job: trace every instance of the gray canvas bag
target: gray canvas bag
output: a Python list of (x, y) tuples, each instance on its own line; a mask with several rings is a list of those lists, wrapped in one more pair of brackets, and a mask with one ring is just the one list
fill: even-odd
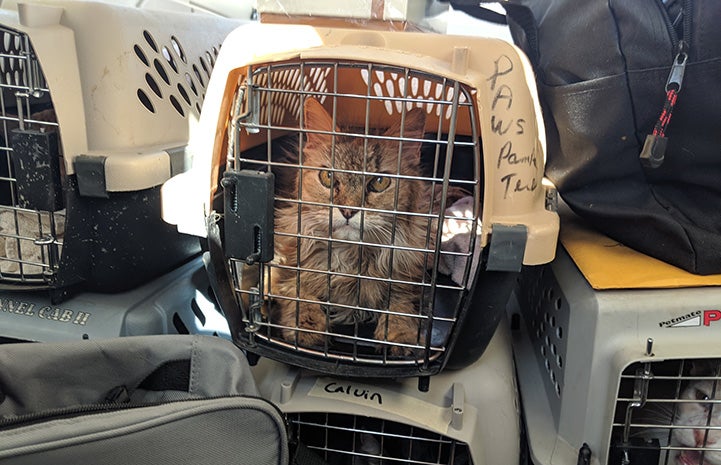
[(46, 464), (220, 464), (285, 465), (289, 460), (287, 433), (283, 415), (272, 403), (260, 398), (244, 354), (230, 342), (211, 336), (161, 335), (56, 343), (25, 343), (0, 345), (0, 465)]

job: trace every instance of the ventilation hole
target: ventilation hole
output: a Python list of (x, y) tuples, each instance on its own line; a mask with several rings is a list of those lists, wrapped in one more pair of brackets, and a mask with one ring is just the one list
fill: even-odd
[(550, 373), (550, 378), (553, 384), (555, 385), (557, 382), (556, 376), (554, 371), (551, 370)]
[(134, 50), (137, 57), (147, 66), (149, 66), (149, 62), (145, 54), (139, 45), (136, 44), (134, 47)]
[[(219, 54), (219, 49), (213, 46), (212, 49), (213, 54), (216, 58)], [(219, 46), (220, 48), (220, 45)]]
[(168, 76), (164, 68), (160, 62), (159, 60), (155, 59), (153, 63), (156, 70), (165, 83), (169, 85), (170, 81)]
[(554, 296), (554, 290), (550, 288), (546, 290), (546, 300), (551, 301), (553, 300)]
[(185, 73), (185, 77), (186, 81), (194, 95), (197, 97), (198, 96), (198, 92), (194, 82), (191, 76), (187, 73)]
[(166, 60), (173, 70), (174, 72), (178, 73), (178, 68), (174, 58), (167, 47), (163, 46), (162, 50), (162, 54), (163, 56)]
[(557, 310), (561, 310), (562, 304), (562, 300), (563, 299), (559, 298), (555, 301), (555, 307)]
[(212, 69), (214, 67), (215, 63), (215, 59), (213, 55), (212, 55), (208, 52), (206, 52), (206, 57), (210, 65), (210, 69)]
[(555, 356), (557, 355), (557, 348), (555, 344), (551, 344), (550, 347), (551, 351), (550, 349), (552, 355)]
[(201, 111), (201, 108), (199, 104), (197, 103), (196, 102), (195, 106), (198, 113), (199, 115)]
[(546, 357), (547, 354), (546, 347), (542, 345), (541, 348), (541, 353), (543, 357)]
[(145, 77), (147, 83), (153, 92), (160, 98), (162, 98), (162, 94), (158, 84), (157, 83), (153, 77), (148, 73), (146, 73)]
[(561, 355), (559, 354), (558, 356), (557, 354), (556, 361), (559, 368), (563, 368), (563, 359)]
[(555, 316), (551, 316), (550, 321), (551, 328), (552, 327), (556, 327), (556, 320)]
[(191, 301), (191, 309), (200, 322), (202, 326), (205, 326), (206, 322), (206, 317), (203, 312), (202, 310), (197, 303), (196, 299), (194, 297)]
[(193, 65), (192, 68), (198, 81), (199, 81), (201, 87), (205, 87), (205, 85), (202, 77), (199, 70), (196, 65)]
[(545, 337), (545, 342), (546, 346), (549, 346), (550, 348), (551, 344), (550, 337), (548, 336)]
[(171, 103), (175, 109), (180, 115), (184, 117), (185, 115), (184, 111), (178, 100), (176, 99), (174, 95), (170, 95), (169, 99)]
[(173, 325), (178, 333), (181, 334), (190, 334), (190, 332), (187, 327), (183, 322), (178, 313), (174, 313), (172, 320)]
[(562, 327), (559, 326), (556, 330), (556, 335), (559, 340), (563, 338), (563, 332)]
[(149, 31), (145, 30), (144, 29), (143, 34), (143, 35), (146, 41), (149, 45), (156, 53), (159, 51), (157, 46), (152, 36)]
[(202, 56), (201, 58), (200, 56), (199, 61), (207, 77), (208, 76), (209, 78), (210, 74), (208, 66)]
[(171, 44), (178, 57), (185, 63), (187, 63), (187, 61), (185, 53), (178, 40), (175, 36), (171, 36)]
[(547, 371), (548, 372), (550, 373), (551, 371), (551, 367), (550, 363), (548, 359), (545, 359), (544, 364)]
[(185, 102), (189, 105), (191, 105), (190, 97), (184, 87), (179, 83), (178, 82), (177, 87), (177, 88), (181, 96)]
[(559, 383), (555, 383), (554, 385), (555, 389), (556, 392), (558, 397), (560, 397), (561, 393), (560, 387)]
[(137, 94), (138, 98), (143, 105), (144, 106), (152, 113), (155, 113), (154, 107), (152, 103), (147, 95), (142, 89), (138, 89)]

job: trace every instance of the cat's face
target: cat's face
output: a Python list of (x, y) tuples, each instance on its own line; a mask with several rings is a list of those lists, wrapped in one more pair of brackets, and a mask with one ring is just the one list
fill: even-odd
[[(402, 177), (420, 177), (420, 143), (404, 141), (401, 149), (399, 141), (382, 139), (383, 137), (396, 138), (401, 137), (399, 125), (394, 125), (376, 139), (370, 138), (339, 136), (334, 137), (324, 134), (308, 133), (303, 153), (304, 160), (299, 182), (300, 198), (304, 202), (302, 219), (305, 223), (303, 230), (311, 228), (315, 236), (354, 241), (361, 240), (377, 243), (387, 242), (398, 226), (394, 226), (394, 211), (407, 212), (419, 212), (420, 183)], [(307, 99), (304, 109), (305, 127), (313, 131), (333, 132), (332, 118), (315, 99)], [(402, 138), (422, 139), (425, 122), (425, 114), (420, 108), (407, 112)]]
[(704, 448), (703, 462), (700, 451), (680, 451), (676, 458), (676, 465), (721, 465), (721, 450), (710, 450), (714, 449), (721, 449), (721, 430), (708, 428), (721, 426), (721, 404), (708, 403), (709, 400), (721, 399), (721, 383), (715, 383), (711, 381), (697, 381), (690, 384), (683, 392), (681, 397), (685, 402), (681, 402), (678, 406), (676, 417), (674, 424), (695, 426), (696, 428), (673, 429), (673, 443), (680, 446)]

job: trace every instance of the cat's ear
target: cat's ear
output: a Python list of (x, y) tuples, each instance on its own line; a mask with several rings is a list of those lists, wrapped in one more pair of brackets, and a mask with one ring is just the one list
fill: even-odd
[[(309, 130), (316, 131), (333, 132), (333, 124), (331, 115), (325, 109), (315, 98), (306, 98), (304, 105), (304, 127)], [(306, 142), (307, 146), (313, 146), (322, 144), (326, 145), (330, 145), (331, 141), (331, 135), (308, 132), (306, 135)], [(340, 131), (336, 126), (336, 132)]]
[[(403, 139), (422, 139), (425, 130), (426, 114), (424, 110), (420, 108), (415, 108), (406, 112), (403, 127), (402, 135)], [(401, 137), (401, 119), (399, 116), (396, 122), (387, 129), (383, 136), (398, 138)], [(405, 153), (414, 152), (420, 152), (421, 143), (404, 141), (403, 145)]]
[(719, 372), (721, 371), (721, 367), (718, 361), (716, 360), (698, 359), (700, 360), (692, 360), (689, 374), (692, 376), (719, 376)]

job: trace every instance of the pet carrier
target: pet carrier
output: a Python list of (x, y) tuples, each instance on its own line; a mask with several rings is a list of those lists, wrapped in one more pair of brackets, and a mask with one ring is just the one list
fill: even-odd
[[(0, 10), (0, 277), (5, 289), (34, 288), (66, 290), (80, 284), (93, 291), (123, 291), (172, 269), (200, 251), (197, 239), (180, 235), (161, 220), (160, 185), (173, 174), (184, 170), (185, 151), (190, 129), (197, 120), (212, 66), (224, 37), (238, 22), (209, 16), (150, 11), (91, 2), (52, 2), (44, 4), (19, 4), (18, 11)], [(65, 292), (55, 292), (56, 301)]]
[(601, 235), (564, 220), (561, 230), (563, 247), (551, 264), (525, 270), (520, 281), (517, 304), (511, 306), (513, 343), (531, 455), (535, 465), (561, 464), (656, 465), (715, 465), (721, 462), (721, 408), (718, 404), (721, 397), (721, 341), (717, 327), (721, 318), (718, 303), (721, 298), (721, 276), (699, 277), (633, 251)]
[(201, 258), (199, 257), (143, 285), (128, 291), (110, 294), (87, 292), (78, 293), (59, 304), (53, 303), (45, 291), (0, 291), (0, 342), (15, 341), (53, 342), (86, 339), (103, 339), (112, 337), (159, 334), (193, 334), (214, 335), (230, 339), (227, 323), (217, 306)]
[[(201, 138), (191, 142), (195, 173), (185, 177), (211, 189), (199, 195), (205, 199), (212, 266), (223, 308), (237, 343), (250, 352), (318, 370), (352, 376), (431, 376), (446, 366), (462, 367), (480, 356), (501, 317), (515, 274), (523, 264), (547, 263), (554, 256), (558, 215), (548, 207), (549, 191), (542, 183), (544, 163), (535, 94), (526, 61), (513, 45), (499, 40), (429, 34), (255, 24), (239, 27), (224, 43), (201, 117)], [(185, 230), (200, 229), (176, 216), (167, 219)], [(184, 211), (193, 202), (179, 192)], [(171, 184), (183, 186), (182, 177)]]
[(477, 361), (463, 369), (443, 372), (435, 377), (428, 392), (419, 392), (411, 379), (373, 381), (331, 377), (283, 364), (264, 358), (252, 370), (262, 396), (277, 405), (288, 417), (291, 442), (299, 444), (326, 464), (489, 465), (513, 465), (519, 463), (520, 443), (519, 437), (520, 427), (517, 395), (508, 328), (505, 323), (500, 324), (486, 351)]

